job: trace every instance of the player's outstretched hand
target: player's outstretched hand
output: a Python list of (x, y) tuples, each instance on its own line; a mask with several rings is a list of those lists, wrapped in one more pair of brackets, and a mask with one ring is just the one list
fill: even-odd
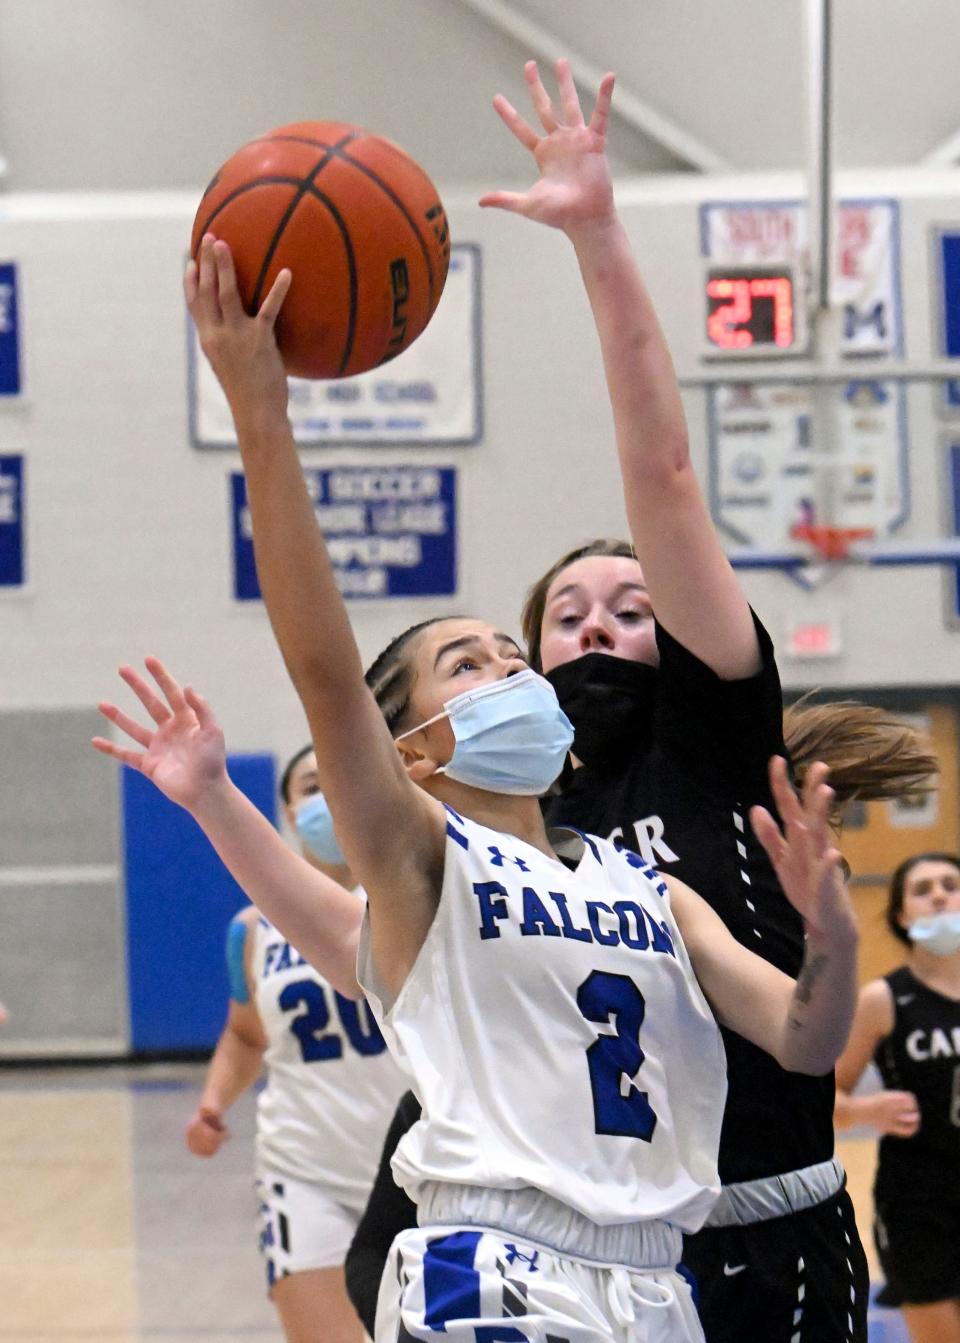
[(605, 150), (607, 125), (615, 77), (608, 73), (602, 79), (590, 121), (586, 124), (568, 61), (560, 59), (555, 68), (559, 98), (556, 107), (542, 83), (535, 60), (525, 64), (525, 76), (531, 100), (544, 132), (540, 135), (501, 94), (494, 98), (494, 109), (517, 140), (533, 154), (541, 176), (527, 192), (492, 191), (480, 198), (480, 205), (504, 209), (572, 233), (580, 226), (602, 223), (614, 217), (612, 181)]
[(145, 665), (161, 694), (131, 666), (122, 666), (118, 673), (136, 696), (154, 724), (153, 728), (144, 727), (114, 704), (105, 701), (98, 703), (99, 712), (142, 749), (138, 751), (101, 737), (95, 737), (91, 743), (97, 750), (143, 773), (171, 800), (191, 811), (212, 788), (228, 783), (224, 737), (209, 705), (194, 689), (181, 687), (158, 659), (148, 656)]
[(231, 1136), (219, 1113), (201, 1105), (188, 1122), (185, 1132), (185, 1140), (188, 1148), (194, 1155), (202, 1157), (213, 1157), (225, 1141)]
[(200, 344), (224, 390), (235, 419), (286, 414), (288, 390), (286, 376), (275, 338), (275, 324), (292, 282), (291, 271), (282, 269), (254, 317), (250, 317), (245, 311), (239, 291), (230, 245), (208, 233), (200, 241), (199, 262), (189, 261), (184, 277), (184, 289), (187, 305), (196, 326)]
[(828, 768), (821, 762), (814, 763), (807, 771), (799, 797), (787, 777), (786, 763), (782, 757), (772, 757), (770, 764), (771, 791), (782, 822), (782, 829), (765, 808), (758, 806), (751, 808), (750, 818), (755, 834), (766, 851), (785, 894), (804, 919), (808, 933), (826, 937), (856, 935), (856, 920), (841, 870), (842, 855), (834, 844), (829, 822), (833, 791), (827, 786)]

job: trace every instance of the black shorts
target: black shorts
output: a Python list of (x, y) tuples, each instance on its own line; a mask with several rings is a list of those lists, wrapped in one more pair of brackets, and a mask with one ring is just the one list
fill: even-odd
[(844, 1190), (811, 1209), (767, 1221), (706, 1229), (684, 1240), (683, 1262), (698, 1278), (701, 1318), (707, 1343), (789, 1343), (799, 1333), (804, 1343), (866, 1343), (869, 1273), (850, 1198)]
[(891, 1306), (933, 1303), (960, 1297), (960, 1201), (940, 1198), (931, 1193), (928, 1197), (884, 1199), (878, 1197), (874, 1225), (874, 1237), (886, 1284), (877, 1298), (880, 1304)]

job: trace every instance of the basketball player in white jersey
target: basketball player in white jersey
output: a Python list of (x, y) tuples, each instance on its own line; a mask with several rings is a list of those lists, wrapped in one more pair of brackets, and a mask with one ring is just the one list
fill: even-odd
[(245, 467), (261, 586), (277, 640), (310, 722), (321, 780), (344, 852), (369, 897), (360, 975), (394, 1049), (413, 1077), (425, 1113), (396, 1153), (395, 1171), (419, 1205), (420, 1229), (399, 1237), (385, 1277), (377, 1324), (378, 1339), (449, 1337), (515, 1341), (551, 1338), (702, 1339), (690, 1286), (678, 1270), (680, 1231), (700, 1226), (718, 1192), (716, 1161), (725, 1079), (719, 1032), (710, 1010), (793, 1069), (828, 1072), (844, 1042), (855, 996), (855, 923), (828, 838), (825, 771), (812, 769), (802, 807), (788, 786), (782, 762), (772, 770), (774, 791), (786, 834), (761, 810), (753, 818), (785, 887), (807, 921), (809, 953), (798, 983), (738, 945), (697, 894), (605, 842), (573, 835), (574, 852), (562, 857), (544, 832), (538, 799), (562, 766), (573, 733), (550, 686), (527, 669), (514, 642), (485, 622), (460, 617), (423, 623), (395, 640), (364, 678), (349, 622), (307, 493), (286, 413), (288, 387), (272, 329), (292, 277), (283, 271), (255, 318), (244, 314), (228, 246), (207, 234), (184, 279), (187, 299), (204, 350), (231, 404)]
[[(266, 1069), (266, 1084), (257, 1102), (257, 1190), (260, 1206), (260, 1249), (265, 1262), (268, 1291), (278, 1311), (288, 1342), (357, 1343), (363, 1333), (345, 1292), (343, 1261), (375, 1174), (380, 1145), (402, 1087), (399, 1072), (366, 1005), (339, 994), (254, 907), (236, 915), (228, 933), (228, 964), (231, 988), (228, 1020), (209, 1067), (200, 1102), (187, 1128), (187, 1144), (196, 1155), (213, 1156), (228, 1134), (222, 1119), (227, 1109)], [(302, 834), (301, 818), (321, 803), (312, 748), (291, 759), (280, 783), (286, 823)], [(336, 851), (325, 851), (319, 868), (348, 888), (352, 882)]]
[[(297, 871), (304, 897), (320, 908), (319, 935), (308, 939), (311, 946), (321, 944), (320, 964), (344, 991), (337, 991), (255, 907), (241, 911), (229, 926), (227, 943), (230, 1001), (227, 1021), (210, 1062), (199, 1105), (187, 1125), (186, 1142), (196, 1156), (213, 1157), (230, 1134), (223, 1120), (230, 1106), (266, 1071), (266, 1084), (257, 1101), (257, 1190), (260, 1214), (259, 1248), (264, 1259), (268, 1291), (290, 1343), (360, 1343), (364, 1332), (345, 1290), (343, 1263), (375, 1174), (385, 1132), (404, 1084), (356, 983), (354, 967), (362, 901), (335, 842), (319, 790), (312, 747), (297, 753), (285, 768), (280, 788), (286, 822), (300, 837), (305, 856), (297, 861), (264, 817), (258, 826), (227, 776), (222, 735), (217, 728), (201, 733), (189, 716), (167, 714), (148, 742), (136, 735), (150, 756), (132, 760), (113, 744), (97, 738), (99, 748), (140, 768), (173, 800), (188, 805), (217, 839), (217, 789), (237, 808), (227, 845), (235, 874), (252, 876), (263, 867), (265, 848), (277, 866)], [(157, 698), (138, 674), (128, 670), (128, 680), (148, 705)], [(113, 722), (124, 716), (112, 706), (103, 707)], [(251, 851), (246, 863), (236, 861), (246, 845)]]

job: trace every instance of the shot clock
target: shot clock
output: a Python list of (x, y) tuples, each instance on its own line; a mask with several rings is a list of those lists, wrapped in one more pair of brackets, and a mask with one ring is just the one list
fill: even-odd
[(805, 290), (798, 283), (793, 265), (759, 267), (724, 267), (712, 264), (704, 271), (705, 320), (705, 356), (714, 359), (750, 357), (774, 358), (780, 355), (798, 355), (806, 352)]

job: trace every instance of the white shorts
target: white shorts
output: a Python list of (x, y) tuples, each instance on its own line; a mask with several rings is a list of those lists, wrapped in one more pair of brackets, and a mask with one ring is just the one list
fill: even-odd
[(320, 1185), (295, 1179), (262, 1167), (258, 1172), (255, 1187), (259, 1202), (260, 1229), (259, 1248), (265, 1262), (268, 1293), (279, 1279), (294, 1273), (342, 1266), (361, 1214), (339, 1203)]
[(697, 1313), (691, 1281), (675, 1268), (636, 1268), (595, 1263), (560, 1254), (535, 1242), (513, 1240), (508, 1232), (470, 1227), (428, 1226), (400, 1233), (392, 1245), (380, 1287), (375, 1330), (376, 1343), (395, 1343), (406, 1338), (442, 1343), (693, 1343), (703, 1343), (704, 1337)]

